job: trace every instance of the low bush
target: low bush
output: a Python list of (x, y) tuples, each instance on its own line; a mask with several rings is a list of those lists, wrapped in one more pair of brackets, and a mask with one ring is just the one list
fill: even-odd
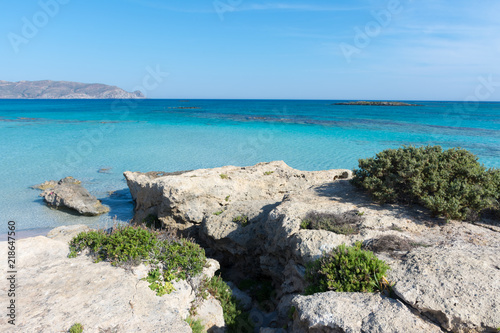
[(464, 149), (456, 148), (444, 150), (439, 146), (429, 146), (423, 147), (405, 146), (398, 149), (390, 149), (382, 151), (372, 158), (359, 160), (359, 169), (354, 169), (354, 177), (351, 181), (354, 185), (366, 189), (379, 203), (393, 203), (397, 202), (409, 204), (417, 203), (426, 207), (435, 215), (457, 220), (474, 219), (480, 216), (481, 211), (488, 208), (497, 207), (500, 199), (500, 169), (487, 169), (480, 163), (475, 155)]
[(343, 213), (322, 213), (311, 211), (306, 216), (301, 223), (301, 229), (325, 230), (345, 235), (358, 234), (359, 232), (360, 223), (363, 221), (362, 214), (357, 211), (351, 211)]
[(155, 291), (161, 296), (174, 290), (172, 283), (174, 280), (185, 279), (200, 274), (206, 262), (204, 249), (190, 240), (173, 238), (156, 231), (136, 226), (115, 227), (110, 233), (102, 230), (82, 232), (71, 240), (69, 257), (74, 257), (86, 249), (90, 249), (90, 254), (94, 256), (96, 262), (103, 261), (108, 261), (115, 265), (134, 263), (138, 264), (143, 262), (151, 264), (152, 268), (145, 279), (150, 283), (150, 288)]
[(331, 291), (344, 292), (371, 292), (379, 290), (381, 291), (388, 287), (387, 281), (384, 276), (389, 267), (385, 262), (377, 258), (372, 252), (360, 249), (362, 245), (359, 241), (355, 246), (348, 247), (343, 244), (332, 250), (306, 266), (306, 279), (309, 285), (306, 289), (306, 294), (310, 295), (319, 292)]
[(89, 248), (95, 257), (95, 261), (107, 260), (115, 264), (120, 262), (124, 262), (129, 260), (144, 259), (148, 257), (151, 250), (156, 246), (157, 242), (156, 233), (150, 230), (137, 227), (128, 226), (124, 227), (118, 227), (109, 233), (102, 230), (95, 230), (81, 233), (70, 241), (70, 257), (75, 257), (77, 253)]

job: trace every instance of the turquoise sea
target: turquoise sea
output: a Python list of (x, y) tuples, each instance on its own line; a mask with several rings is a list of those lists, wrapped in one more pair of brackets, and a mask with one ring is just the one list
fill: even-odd
[[(500, 167), (500, 103), (467, 104), (459, 102), (413, 102), (422, 105), (409, 107), (353, 106), (331, 105), (338, 101), (258, 100), (134, 100), (121, 101), (99, 100), (0, 100), (0, 168), (2, 233), (6, 233), (7, 221), (15, 220), (18, 230), (55, 227), (62, 225), (83, 223), (93, 226), (111, 226), (114, 215), (120, 221), (128, 221), (133, 215), (133, 204), (122, 174), (125, 170), (138, 171), (170, 171), (217, 167), (230, 164), (244, 166), (264, 161), (283, 160), (292, 167), (304, 170), (314, 170), (357, 167), (357, 159), (369, 157), (386, 148), (395, 148), (405, 144), (425, 145), (438, 144), (446, 148), (459, 146), (470, 150), (479, 156), (481, 162), (488, 167)], [(84, 186), (111, 208), (111, 213), (98, 217), (80, 217), (47, 208), (39, 196), (40, 192), (29, 187), (51, 179), (57, 180), (66, 176), (72, 176), (83, 181)]]

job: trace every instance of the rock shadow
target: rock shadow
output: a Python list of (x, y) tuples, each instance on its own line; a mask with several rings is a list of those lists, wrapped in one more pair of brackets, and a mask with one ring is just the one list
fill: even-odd
[(122, 189), (108, 192), (108, 196), (104, 198), (99, 199), (102, 203), (110, 208), (109, 216), (116, 216), (117, 219), (121, 221), (128, 221), (132, 219), (134, 215), (134, 207), (135, 207), (133, 199), (128, 188), (124, 188)]

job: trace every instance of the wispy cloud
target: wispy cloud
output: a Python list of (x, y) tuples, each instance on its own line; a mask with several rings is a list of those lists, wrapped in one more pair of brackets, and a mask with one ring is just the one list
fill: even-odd
[(320, 5), (303, 4), (277, 3), (266, 3), (258, 4), (252, 3), (250, 4), (244, 4), (237, 8), (235, 8), (235, 11), (270, 11), (274, 10), (301, 11), (350, 11), (361, 10), (366, 9), (366, 7), (360, 6), (342, 6)]
[[(349, 6), (315, 5), (304, 3), (297, 3), (293, 4), (289, 3), (255, 3), (255, 1), (251, 2), (249, 1), (242, 1), (241, 4), (236, 5), (232, 5), (230, 1), (221, 1), (230, 8), (232, 12), (255, 11), (300, 11), (317, 12), (322, 11), (326, 12), (339, 11), (350, 11), (363, 10), (369, 8), (362, 6)], [(127, 0), (129, 1), (147, 7), (172, 11), (190, 13), (213, 13), (213, 1), (209, 0), (207, 2), (204, 6), (196, 6), (192, 3), (180, 3), (170, 2), (166, 3), (158, 0)]]
[(127, 0), (127, 1), (146, 7), (155, 9), (159, 9), (168, 11), (184, 13), (208, 13), (213, 14), (214, 11), (210, 1), (207, 1), (207, 4), (203, 8), (194, 6), (191, 4), (187, 6), (185, 4), (179, 3), (176, 4), (175, 1), (167, 2), (156, 0)]

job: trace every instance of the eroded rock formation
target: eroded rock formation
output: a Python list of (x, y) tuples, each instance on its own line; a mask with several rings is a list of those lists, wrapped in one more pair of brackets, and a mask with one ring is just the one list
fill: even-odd
[[(335, 170), (308, 172), (293, 169), (282, 162), (271, 162), (243, 168), (231, 166), (174, 174), (126, 172), (125, 176), (136, 205), (136, 223), (151, 215), (157, 216), (164, 225), (189, 231), (206, 245), (223, 265), (236, 267), (242, 275), (263, 274), (271, 278), (277, 290), (277, 307), (282, 324), (287, 322), (287, 310), (294, 304), (297, 314), (288, 326), (316, 332), (405, 331), (404, 326), (419, 327), (424, 331), (448, 330), (455, 332), (491, 332), (500, 326), (500, 256), (500, 227), (443, 220), (431, 217), (424, 209), (387, 205), (381, 206), (373, 203), (365, 194), (352, 187), (348, 181), (351, 174), (349, 170)], [(391, 266), (388, 276), (389, 281), (394, 283), (395, 299), (382, 298), (375, 295), (322, 293), (306, 297), (300, 296), (306, 285), (304, 278), (305, 264), (344, 242), (350, 246), (357, 241), (376, 245), (377, 255)], [(346, 235), (323, 230), (306, 230), (300, 225), (309, 212), (343, 215), (354, 212), (362, 217), (357, 233)], [(362, 322), (354, 317), (339, 324), (338, 320), (344, 311), (361, 307), (368, 317)], [(324, 307), (327, 303), (339, 310), (334, 313)], [(393, 236), (394, 246), (383, 246)], [(315, 313), (326, 313), (320, 319)]]

